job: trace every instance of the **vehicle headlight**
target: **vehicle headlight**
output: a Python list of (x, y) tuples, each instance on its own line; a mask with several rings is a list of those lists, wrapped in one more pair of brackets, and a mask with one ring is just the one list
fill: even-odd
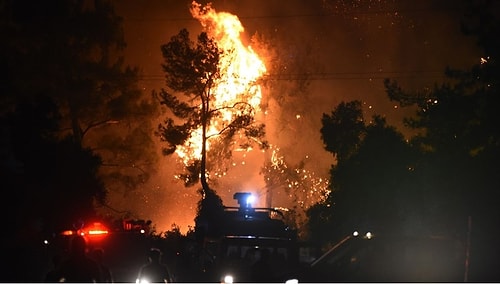
[(234, 280), (232, 275), (225, 275), (223, 279), (223, 283), (229, 284), (233, 283)]

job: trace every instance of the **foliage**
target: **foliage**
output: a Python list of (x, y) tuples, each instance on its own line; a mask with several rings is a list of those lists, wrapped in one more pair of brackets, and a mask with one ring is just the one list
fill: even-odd
[[(186, 186), (191, 186), (201, 181), (203, 190), (208, 190), (207, 175), (208, 170), (214, 171), (218, 163), (231, 157), (231, 150), (234, 146), (234, 142), (240, 135), (247, 138), (246, 142), (240, 143), (240, 147), (249, 148), (254, 140), (261, 141), (260, 146), (265, 147), (266, 143), (262, 142), (265, 134), (263, 125), (254, 122), (254, 108), (245, 101), (231, 102), (224, 105), (215, 105), (213, 89), (221, 77), (219, 62), (221, 54), (228, 51), (220, 50), (214, 40), (208, 37), (207, 32), (202, 32), (195, 43), (190, 40), (189, 33), (186, 29), (182, 29), (179, 33), (171, 38), (170, 42), (164, 44), (161, 48), (164, 59), (162, 66), (165, 73), (166, 83), (168, 90), (164, 89), (152, 95), (158, 98), (161, 104), (167, 106), (173, 117), (168, 117), (158, 127), (157, 135), (167, 144), (162, 152), (167, 155), (173, 154), (180, 146), (185, 145), (195, 131), (201, 130), (201, 136), (197, 141), (191, 142), (197, 145), (187, 145), (189, 151), (195, 150), (197, 146), (201, 143), (201, 151), (189, 157), (189, 161), (185, 162), (185, 172), (180, 175)], [(232, 120), (226, 123), (215, 134), (208, 134), (208, 128), (215, 125), (217, 120), (221, 118), (222, 111), (230, 111), (232, 115)], [(210, 152), (207, 151), (207, 144), (210, 139)]]
[(357, 101), (345, 102), (341, 102), (330, 115), (323, 114), (322, 121), (323, 126), (320, 131), (325, 145), (326, 150), (334, 154), (338, 160), (343, 160), (349, 157), (356, 150), (361, 140), (364, 129), (363, 114), (362, 116), (361, 102), (356, 100)]
[[(365, 126), (362, 131), (364, 135), (358, 146), (357, 151), (352, 153), (348, 159), (341, 159), (331, 170), (331, 182), (333, 190), (325, 202), (315, 205), (308, 212), (309, 226), (312, 231), (322, 231), (321, 237), (316, 235), (317, 241), (335, 240), (355, 230), (374, 230), (387, 232), (403, 228), (401, 221), (409, 221), (404, 215), (405, 211), (411, 211), (409, 206), (417, 201), (412, 193), (413, 187), (408, 188), (407, 182), (411, 174), (411, 150), (401, 134), (392, 127), (388, 126), (383, 118), (375, 115), (373, 124)], [(330, 228), (335, 230), (324, 230)]]
[(39, 96), (35, 102), (27, 102), (18, 105), (13, 112), (4, 116), (2, 122), (8, 143), (9, 157), (3, 160), (2, 179), (5, 185), (4, 189), (10, 196), (2, 205), (9, 213), (17, 217), (14, 223), (9, 226), (17, 237), (22, 237), (16, 234), (25, 231), (24, 237), (34, 236), (41, 233), (49, 234), (70, 228), (75, 221), (95, 217), (94, 202), (105, 203), (106, 191), (102, 182), (96, 175), (102, 160), (89, 149), (82, 148), (71, 135), (61, 140), (57, 138), (58, 125), (60, 116), (56, 106), (47, 96)]
[(156, 112), (155, 105), (144, 99), (137, 82), (138, 82), (139, 69), (124, 65), (123, 51), (126, 46), (122, 26), (122, 20), (115, 12), (111, 3), (105, 0), (85, 1), (56, 1), (44, 2), (29, 0), (4, 1), (0, 9), (4, 19), (0, 28), (4, 31), (5, 39), (2, 43), (2, 53), (0, 61), (5, 65), (9, 80), (0, 104), (2, 112), (9, 112), (22, 97), (28, 99), (42, 92), (53, 99), (59, 108), (61, 116), (58, 132), (60, 138), (71, 135), (75, 142), (101, 156), (103, 160), (99, 173), (103, 178), (108, 188), (133, 190), (147, 179), (156, 157), (151, 137), (152, 131), (150, 116)]
[[(470, 249), (476, 253), (469, 259), (471, 265), (470, 280), (489, 281), (500, 278), (495, 266), (500, 248), (495, 237), (499, 232), (500, 211), (497, 202), (492, 197), (498, 195), (499, 181), (497, 177), (500, 145), (496, 117), (499, 96), (498, 39), (496, 32), (500, 26), (500, 21), (490, 13), (491, 9), (479, 5), (471, 9), (471, 17), (463, 26), (466, 33), (477, 37), (479, 45), (484, 48), (484, 53), (477, 65), (465, 70), (446, 69), (449, 82), (424, 91), (411, 92), (405, 91), (394, 81), (387, 78), (384, 82), (389, 99), (398, 102), (402, 107), (416, 106), (417, 110), (414, 116), (404, 119), (407, 126), (421, 131), (406, 142), (400, 133), (390, 127), (379, 117), (375, 117), (373, 125), (367, 125), (360, 136), (359, 145), (344, 159), (338, 159), (338, 164), (332, 167), (331, 174), (332, 193), (327, 200), (314, 206), (308, 211), (309, 223), (312, 238), (322, 244), (334, 241), (356, 229), (373, 230), (382, 234), (396, 233), (446, 236), (463, 243), (470, 241)], [(338, 155), (341, 143), (353, 146), (348, 139), (341, 138), (339, 143), (322, 133), (326, 148)], [(325, 133), (333, 135), (335, 121), (323, 120)], [(349, 121), (349, 114), (343, 114), (340, 121)], [(466, 239), (472, 230), (472, 239)]]

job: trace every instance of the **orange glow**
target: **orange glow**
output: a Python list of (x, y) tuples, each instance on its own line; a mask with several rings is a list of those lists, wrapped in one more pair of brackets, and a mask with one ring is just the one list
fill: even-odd
[(90, 235), (99, 235), (108, 234), (108, 231), (106, 230), (89, 230), (88, 233)]
[(66, 230), (62, 232), (61, 231), (61, 235), (66, 236), (70, 236), (75, 234), (75, 232), (71, 230)]
[[(220, 77), (209, 91), (210, 97), (210, 110), (220, 110), (217, 116), (212, 116), (207, 131), (207, 137), (216, 136), (234, 119), (235, 112), (233, 106), (238, 103), (243, 103), (247, 108), (242, 111), (252, 111), (257, 119), (268, 120), (268, 113), (261, 110), (264, 87), (260, 81), (268, 72), (264, 62), (264, 57), (256, 53), (252, 47), (244, 43), (244, 28), (237, 16), (224, 12), (218, 12), (209, 4), (204, 6), (193, 1), (190, 8), (190, 12), (193, 18), (197, 19), (209, 37), (215, 41), (221, 53), (219, 60)], [(300, 164), (296, 166), (286, 162), (283, 154), (279, 153), (279, 147), (271, 144), (269, 149), (262, 153), (249, 148), (237, 147), (247, 141), (234, 141), (233, 145), (226, 145), (233, 147), (233, 161), (217, 170), (207, 170), (207, 177), (212, 178), (223, 184), (218, 191), (222, 198), (226, 198), (233, 202), (230, 198), (234, 192), (243, 190), (255, 192), (259, 197), (259, 206), (282, 207), (295, 208), (293, 214), (297, 215), (296, 222), (300, 225), (306, 218), (305, 210), (317, 202), (325, 199), (329, 192), (329, 180), (317, 175)], [(202, 139), (202, 131), (201, 127), (191, 133), (185, 144), (177, 147), (176, 152), (179, 159), (185, 166), (189, 166), (193, 161), (201, 159)], [(262, 167), (257, 162), (262, 161), (270, 164), (266, 172), (256, 172), (254, 176), (250, 171)], [(208, 139), (206, 148), (208, 152), (215, 147), (214, 140)], [(294, 119), (305, 120), (301, 113), (297, 113)], [(227, 170), (233, 170), (235, 175), (228, 174)], [(177, 179), (181, 179), (183, 175), (173, 175)], [(238, 173), (243, 174), (245, 178), (238, 178)], [(266, 106), (271, 98), (266, 98)], [(307, 155), (304, 162), (310, 159)], [(265, 175), (263, 181), (261, 175)], [(179, 224), (178, 218), (175, 223)]]
[[(203, 7), (196, 2), (192, 2), (190, 10), (193, 17), (199, 21), (209, 36), (217, 42), (218, 47), (222, 52), (219, 63), (221, 78), (217, 80), (210, 92), (213, 96), (212, 103), (212, 109), (220, 109), (220, 117), (212, 121), (210, 127), (207, 131), (207, 136), (219, 134), (225, 126), (232, 121), (234, 113), (229, 108), (239, 102), (244, 102), (253, 108), (254, 111), (258, 111), (262, 96), (261, 88), (256, 81), (266, 72), (266, 68), (263, 62), (250, 46), (245, 46), (242, 42), (240, 36), (244, 29), (238, 18), (234, 15), (224, 12), (217, 12), (209, 5)], [(199, 158), (201, 152), (202, 132), (201, 128), (191, 133), (191, 136), (184, 145), (177, 147), (176, 153), (183, 161), (186, 165), (193, 159)], [(210, 150), (210, 139), (207, 142), (207, 150)]]
[(94, 222), (94, 223), (89, 226), (88, 226), (81, 230), (80, 234), (82, 235), (95, 236), (100, 236), (105, 235), (109, 233), (107, 228), (101, 223), (97, 222)]

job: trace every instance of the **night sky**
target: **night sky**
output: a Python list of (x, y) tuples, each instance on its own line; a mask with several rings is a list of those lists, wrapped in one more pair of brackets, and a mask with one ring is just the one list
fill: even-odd
[[(412, 110), (400, 109), (390, 102), (384, 90), (383, 78), (396, 79), (404, 89), (420, 90), (445, 80), (444, 71), (446, 67), (465, 68), (479, 62), (480, 55), (473, 38), (465, 37), (460, 30), (460, 21), (465, 11), (465, 1), (421, 0), (386, 1), (294, 0), (290, 1), (266, 0), (225, 0), (211, 2), (217, 12), (226, 11), (238, 16), (246, 30), (242, 36), (248, 45), (252, 45), (251, 38), (257, 33), (266, 35), (273, 40), (276, 47), (285, 47), (279, 57), (290, 63), (289, 68), (276, 74), (270, 73), (267, 78), (274, 87), (264, 94), (269, 104), (269, 114), (266, 118), (267, 135), (272, 144), (279, 146), (284, 157), (292, 164), (305, 159), (307, 168), (328, 180), (330, 165), (334, 162), (332, 155), (324, 150), (319, 130), (323, 113), (330, 113), (341, 101), (362, 100), (365, 112), (365, 119), (369, 120), (372, 114), (380, 114), (386, 117), (389, 124), (396, 126), (407, 135), (411, 135), (402, 125), (402, 118), (410, 114)], [(191, 17), (189, 10), (190, 1), (168, 0), (115, 0), (114, 4), (118, 15), (124, 17), (124, 27), (127, 44), (126, 59), (130, 65), (139, 66), (142, 72), (140, 83), (146, 95), (163, 87), (162, 59), (160, 47), (183, 28), (188, 28), (192, 39), (202, 31), (199, 23)], [(172, 177), (179, 168), (173, 157), (162, 157), (158, 173), (149, 184), (138, 192), (141, 204), (134, 199), (110, 195), (111, 205), (117, 208), (128, 207), (142, 217), (152, 218), (160, 230), (169, 229), (172, 223), (180, 224), (182, 232), (192, 225), (198, 196), (195, 188), (186, 188)], [(257, 191), (264, 186), (260, 170), (264, 157), (238, 157), (246, 163), (241, 164), (216, 188), (226, 205), (237, 205), (231, 198), (234, 191)], [(304, 78), (308, 78), (306, 88), (298, 91), (293, 86)], [(279, 75), (290, 80), (275, 80)], [(281, 206), (277, 199), (272, 206)]]

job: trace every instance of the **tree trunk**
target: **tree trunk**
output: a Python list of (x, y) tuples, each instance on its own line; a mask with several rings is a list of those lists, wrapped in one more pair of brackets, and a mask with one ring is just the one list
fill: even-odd
[(206, 148), (207, 138), (206, 133), (208, 117), (208, 112), (209, 110), (207, 105), (208, 103), (208, 99), (203, 95), (201, 96), (202, 104), (202, 116), (201, 120), (202, 124), (202, 147), (201, 154), (200, 177), (200, 182), (201, 180), (203, 198), (204, 198), (209, 190), (208, 181), (207, 183), (206, 174)]

